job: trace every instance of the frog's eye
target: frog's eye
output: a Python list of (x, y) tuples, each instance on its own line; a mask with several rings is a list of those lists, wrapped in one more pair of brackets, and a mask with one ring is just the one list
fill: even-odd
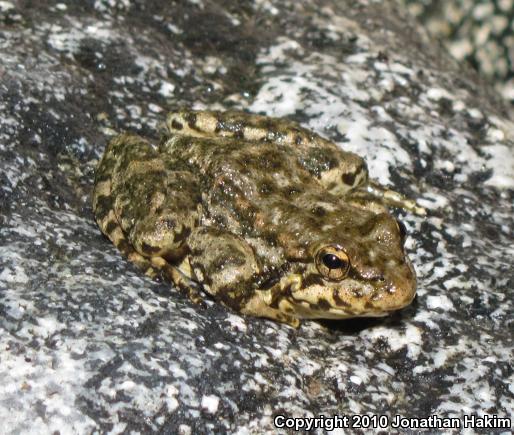
[(346, 277), (350, 266), (350, 262), (347, 254), (338, 247), (330, 246), (320, 249), (316, 256), (316, 266), (321, 275), (328, 279), (338, 281)]

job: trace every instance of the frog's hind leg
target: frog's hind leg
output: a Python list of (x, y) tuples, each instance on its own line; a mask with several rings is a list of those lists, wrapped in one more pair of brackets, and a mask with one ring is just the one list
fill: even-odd
[(183, 110), (169, 113), (163, 127), (166, 136), (179, 134), (196, 137), (226, 137), (243, 139), (247, 142), (269, 142), (289, 146), (311, 146), (312, 144), (327, 143), (328, 141), (320, 136), (302, 127), (295, 122), (283, 119), (264, 116), (245, 112), (233, 111), (220, 112), (216, 111), (204, 111)]
[(120, 252), (127, 258), (145, 272), (146, 275), (154, 278), (159, 275), (159, 271), (153, 267), (151, 262), (145, 257), (138, 253), (127, 240), (118, 222), (114, 212), (113, 201), (111, 194), (112, 180), (108, 177), (103, 180), (101, 171), (97, 171), (96, 177), (95, 188), (93, 192), (93, 208), (96, 220), (103, 234), (107, 236)]
[(176, 287), (194, 303), (200, 305), (204, 306), (204, 301), (198, 290), (191, 285), (188, 278), (176, 267), (171, 265), (162, 257), (152, 257), (150, 260), (153, 267), (157, 268), (158, 271), (166, 276), (168, 280), (172, 281)]
[[(186, 277), (175, 267), (171, 265), (162, 257), (146, 257), (136, 251), (126, 238), (120, 226), (117, 222), (116, 217), (112, 209), (103, 215), (99, 208), (95, 206), (95, 217), (102, 231), (112, 242), (116, 247), (127, 259), (133, 263), (149, 277), (155, 279), (163, 275), (169, 280), (184, 294), (194, 303), (198, 304), (202, 304), (203, 300), (197, 290), (190, 285)], [(102, 195), (98, 196), (100, 202), (102, 199)], [(99, 193), (102, 189), (101, 185)]]
[[(116, 247), (127, 259), (133, 263), (149, 277), (154, 279), (163, 275), (172, 282), (195, 303), (201, 303), (202, 300), (197, 291), (188, 284), (187, 280), (176, 268), (171, 265), (162, 257), (147, 257), (138, 252), (127, 239), (119, 223), (114, 211), (114, 206), (112, 192), (112, 180), (108, 173), (109, 163), (107, 159), (111, 158), (111, 152), (106, 152), (102, 162), (97, 170), (93, 195), (93, 207), (95, 218), (103, 234), (107, 236)], [(119, 145), (124, 138), (121, 136), (115, 139), (114, 145)]]

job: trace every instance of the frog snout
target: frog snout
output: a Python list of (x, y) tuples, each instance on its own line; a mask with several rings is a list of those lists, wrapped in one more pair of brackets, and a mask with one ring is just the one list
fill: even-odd
[(411, 303), (415, 295), (416, 285), (415, 273), (410, 263), (407, 262), (389, 271), (376, 287), (370, 299), (369, 304), (376, 308), (386, 312), (400, 309)]

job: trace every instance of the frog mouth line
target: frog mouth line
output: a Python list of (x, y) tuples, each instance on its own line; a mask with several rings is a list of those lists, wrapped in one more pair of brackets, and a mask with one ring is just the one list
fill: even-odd
[[(286, 286), (282, 293), (282, 298), (287, 299), (289, 304), (297, 314), (304, 318), (334, 318), (357, 317), (383, 317), (410, 304), (415, 296), (415, 292), (392, 292), (390, 286), (384, 284), (384, 279), (375, 279), (367, 282), (365, 288), (357, 288), (362, 283), (351, 280), (344, 285), (340, 282), (333, 287), (317, 283), (305, 287), (305, 281), (300, 283), (296, 280), (293, 285)], [(352, 289), (352, 281), (355, 285)]]
[(411, 301), (397, 305), (380, 307), (376, 305), (372, 305), (368, 303), (360, 304), (343, 303), (342, 305), (336, 304), (333, 299), (325, 297), (318, 298), (316, 302), (311, 302), (304, 299), (299, 299), (292, 296), (285, 298), (287, 306), (300, 318), (309, 318), (313, 319), (317, 318), (336, 319), (352, 318), (357, 317), (384, 317), (407, 306)]

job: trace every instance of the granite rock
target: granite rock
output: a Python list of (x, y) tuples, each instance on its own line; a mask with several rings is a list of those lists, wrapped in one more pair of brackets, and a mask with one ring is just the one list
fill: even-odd
[[(513, 273), (514, 125), (500, 96), (473, 73), (453, 59), (394, 2), (333, 0), (177, 1), (100, 0), (19, 2), (0, 1), (0, 379), (0, 422), (7, 433), (271, 433), (275, 416), (304, 417), (364, 414), (421, 418), (435, 415), (441, 418), (492, 415), (514, 419), (513, 344)], [(238, 109), (294, 119), (366, 158), (371, 172), (379, 181), (417, 199), (429, 211), (426, 219), (397, 211), (408, 230), (407, 250), (418, 272), (418, 296), (412, 305), (386, 319), (331, 322), (305, 322), (299, 331), (267, 320), (240, 316), (209, 300), (205, 310), (194, 306), (167, 283), (151, 281), (120, 256), (94, 223), (90, 200), (95, 166), (109, 137), (122, 129), (156, 138), (155, 128), (168, 110), (183, 106), (213, 109)]]
[(514, 0), (398, 0), (408, 7), (409, 11), (421, 21), (435, 37), (440, 39), (454, 57), (460, 61), (466, 61), (484, 76), (489, 78), (501, 95), (514, 106)]

